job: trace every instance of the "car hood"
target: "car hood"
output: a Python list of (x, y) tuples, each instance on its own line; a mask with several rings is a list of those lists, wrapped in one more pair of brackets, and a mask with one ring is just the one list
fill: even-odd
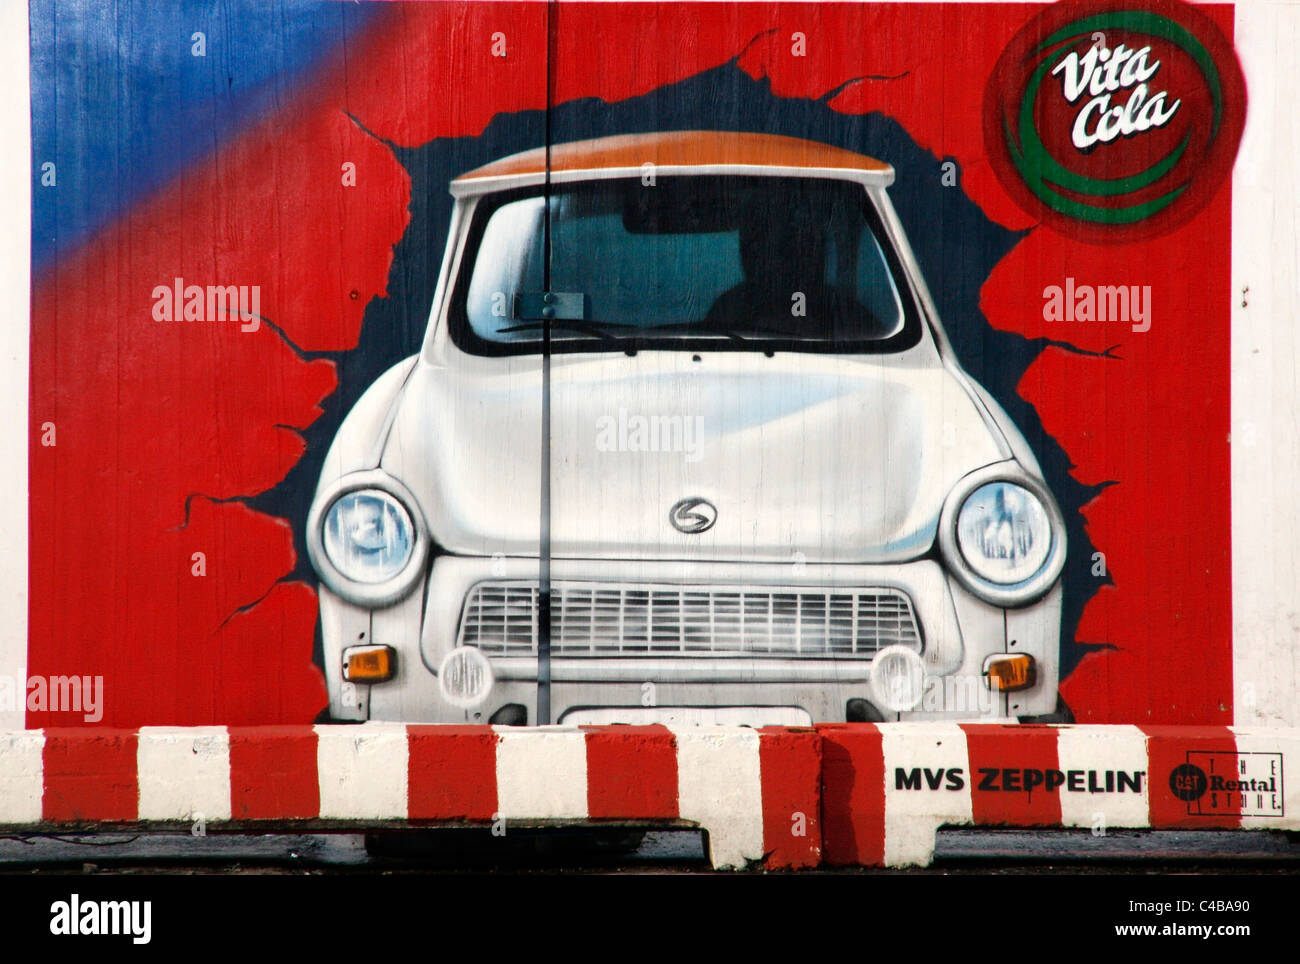
[[(552, 357), (549, 464), (552, 554), (559, 557), (818, 562), (883, 562), (914, 558), (930, 548), (945, 497), (957, 479), (975, 469), (1009, 456), (1004, 440), (989, 425), (963, 382), (940, 364), (899, 356), (866, 357), (805, 354), (642, 352), (633, 356), (562, 354)], [(542, 374), (538, 356), (459, 357), (455, 369), (420, 361), (399, 398), (382, 455), (382, 467), (413, 491), (434, 540), (448, 552), (470, 554), (537, 555), (539, 546), (543, 471)], [(682, 532), (672, 522), (673, 507), (682, 500), (708, 502), (679, 512), (678, 524), (713, 522), (704, 532)]]

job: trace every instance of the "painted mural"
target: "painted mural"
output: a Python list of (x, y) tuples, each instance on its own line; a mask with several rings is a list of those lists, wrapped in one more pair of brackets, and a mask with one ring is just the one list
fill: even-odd
[(1228, 5), (732, 3), (74, 3), (32, 2), (33, 216), (30, 676), (81, 679), (82, 706), (28, 693), (28, 726), (326, 722), (791, 724), (901, 720), (1226, 724), (1232, 720), (1229, 453), (1230, 171), (1247, 109)]

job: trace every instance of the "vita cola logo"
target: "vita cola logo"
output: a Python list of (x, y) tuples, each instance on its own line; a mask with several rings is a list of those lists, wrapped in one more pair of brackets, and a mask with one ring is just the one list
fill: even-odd
[[(1148, 45), (1134, 52), (1121, 43), (1112, 50), (1104, 46), (1104, 36), (1082, 56), (1072, 50), (1050, 73), (1061, 78), (1065, 100), (1073, 106), (1087, 93), (1091, 98), (1078, 113), (1071, 132), (1073, 145), (1081, 152), (1087, 152), (1099, 143), (1109, 143), (1122, 136), (1130, 137), (1169, 124), (1183, 102), (1179, 98), (1167, 105), (1168, 91), (1162, 90), (1152, 96), (1148, 84), (1160, 70), (1161, 61), (1148, 62), (1153, 49)], [(1111, 107), (1113, 95), (1132, 89), (1132, 94), (1121, 104)]]
[(1245, 86), (1235, 54), (1216, 19), (1179, 0), (1067, 0), (1049, 7), (1020, 30), (1000, 56), (985, 93), (984, 141), (998, 179), (1021, 205), (1060, 232), (1087, 242), (1125, 242), (1165, 233), (1194, 216), (1211, 199), (1230, 170), (1244, 124)]

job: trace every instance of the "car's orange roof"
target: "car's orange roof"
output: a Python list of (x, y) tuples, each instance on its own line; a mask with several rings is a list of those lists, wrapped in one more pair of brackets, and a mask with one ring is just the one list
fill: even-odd
[[(551, 173), (621, 169), (639, 169), (648, 162), (660, 167), (752, 166), (890, 172), (890, 165), (862, 154), (818, 142), (772, 134), (699, 131), (682, 131), (645, 134), (612, 136), (551, 146), (550, 157)], [(547, 155), (546, 148), (538, 148), (497, 160), (456, 178), (458, 182), (491, 178), (545, 174)]]

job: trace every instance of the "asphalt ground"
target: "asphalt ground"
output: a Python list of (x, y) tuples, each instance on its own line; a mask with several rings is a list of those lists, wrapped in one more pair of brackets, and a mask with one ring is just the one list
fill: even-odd
[[(364, 834), (210, 834), (199, 836), (183, 833), (57, 835), (29, 834), (0, 837), (0, 874), (114, 874), (183, 873), (206, 874), (374, 874), (486, 872), (547, 873), (710, 873), (701, 832), (690, 830), (650, 830), (638, 837), (619, 832), (596, 838), (584, 831), (514, 830), (502, 838), (483, 830), (444, 830), (376, 836), (369, 849)], [(902, 869), (824, 868), (811, 873), (869, 874), (1132, 873), (1300, 874), (1300, 835), (1274, 832), (1186, 831), (1110, 831), (1100, 837), (1088, 831), (962, 830), (940, 830), (931, 867)]]

